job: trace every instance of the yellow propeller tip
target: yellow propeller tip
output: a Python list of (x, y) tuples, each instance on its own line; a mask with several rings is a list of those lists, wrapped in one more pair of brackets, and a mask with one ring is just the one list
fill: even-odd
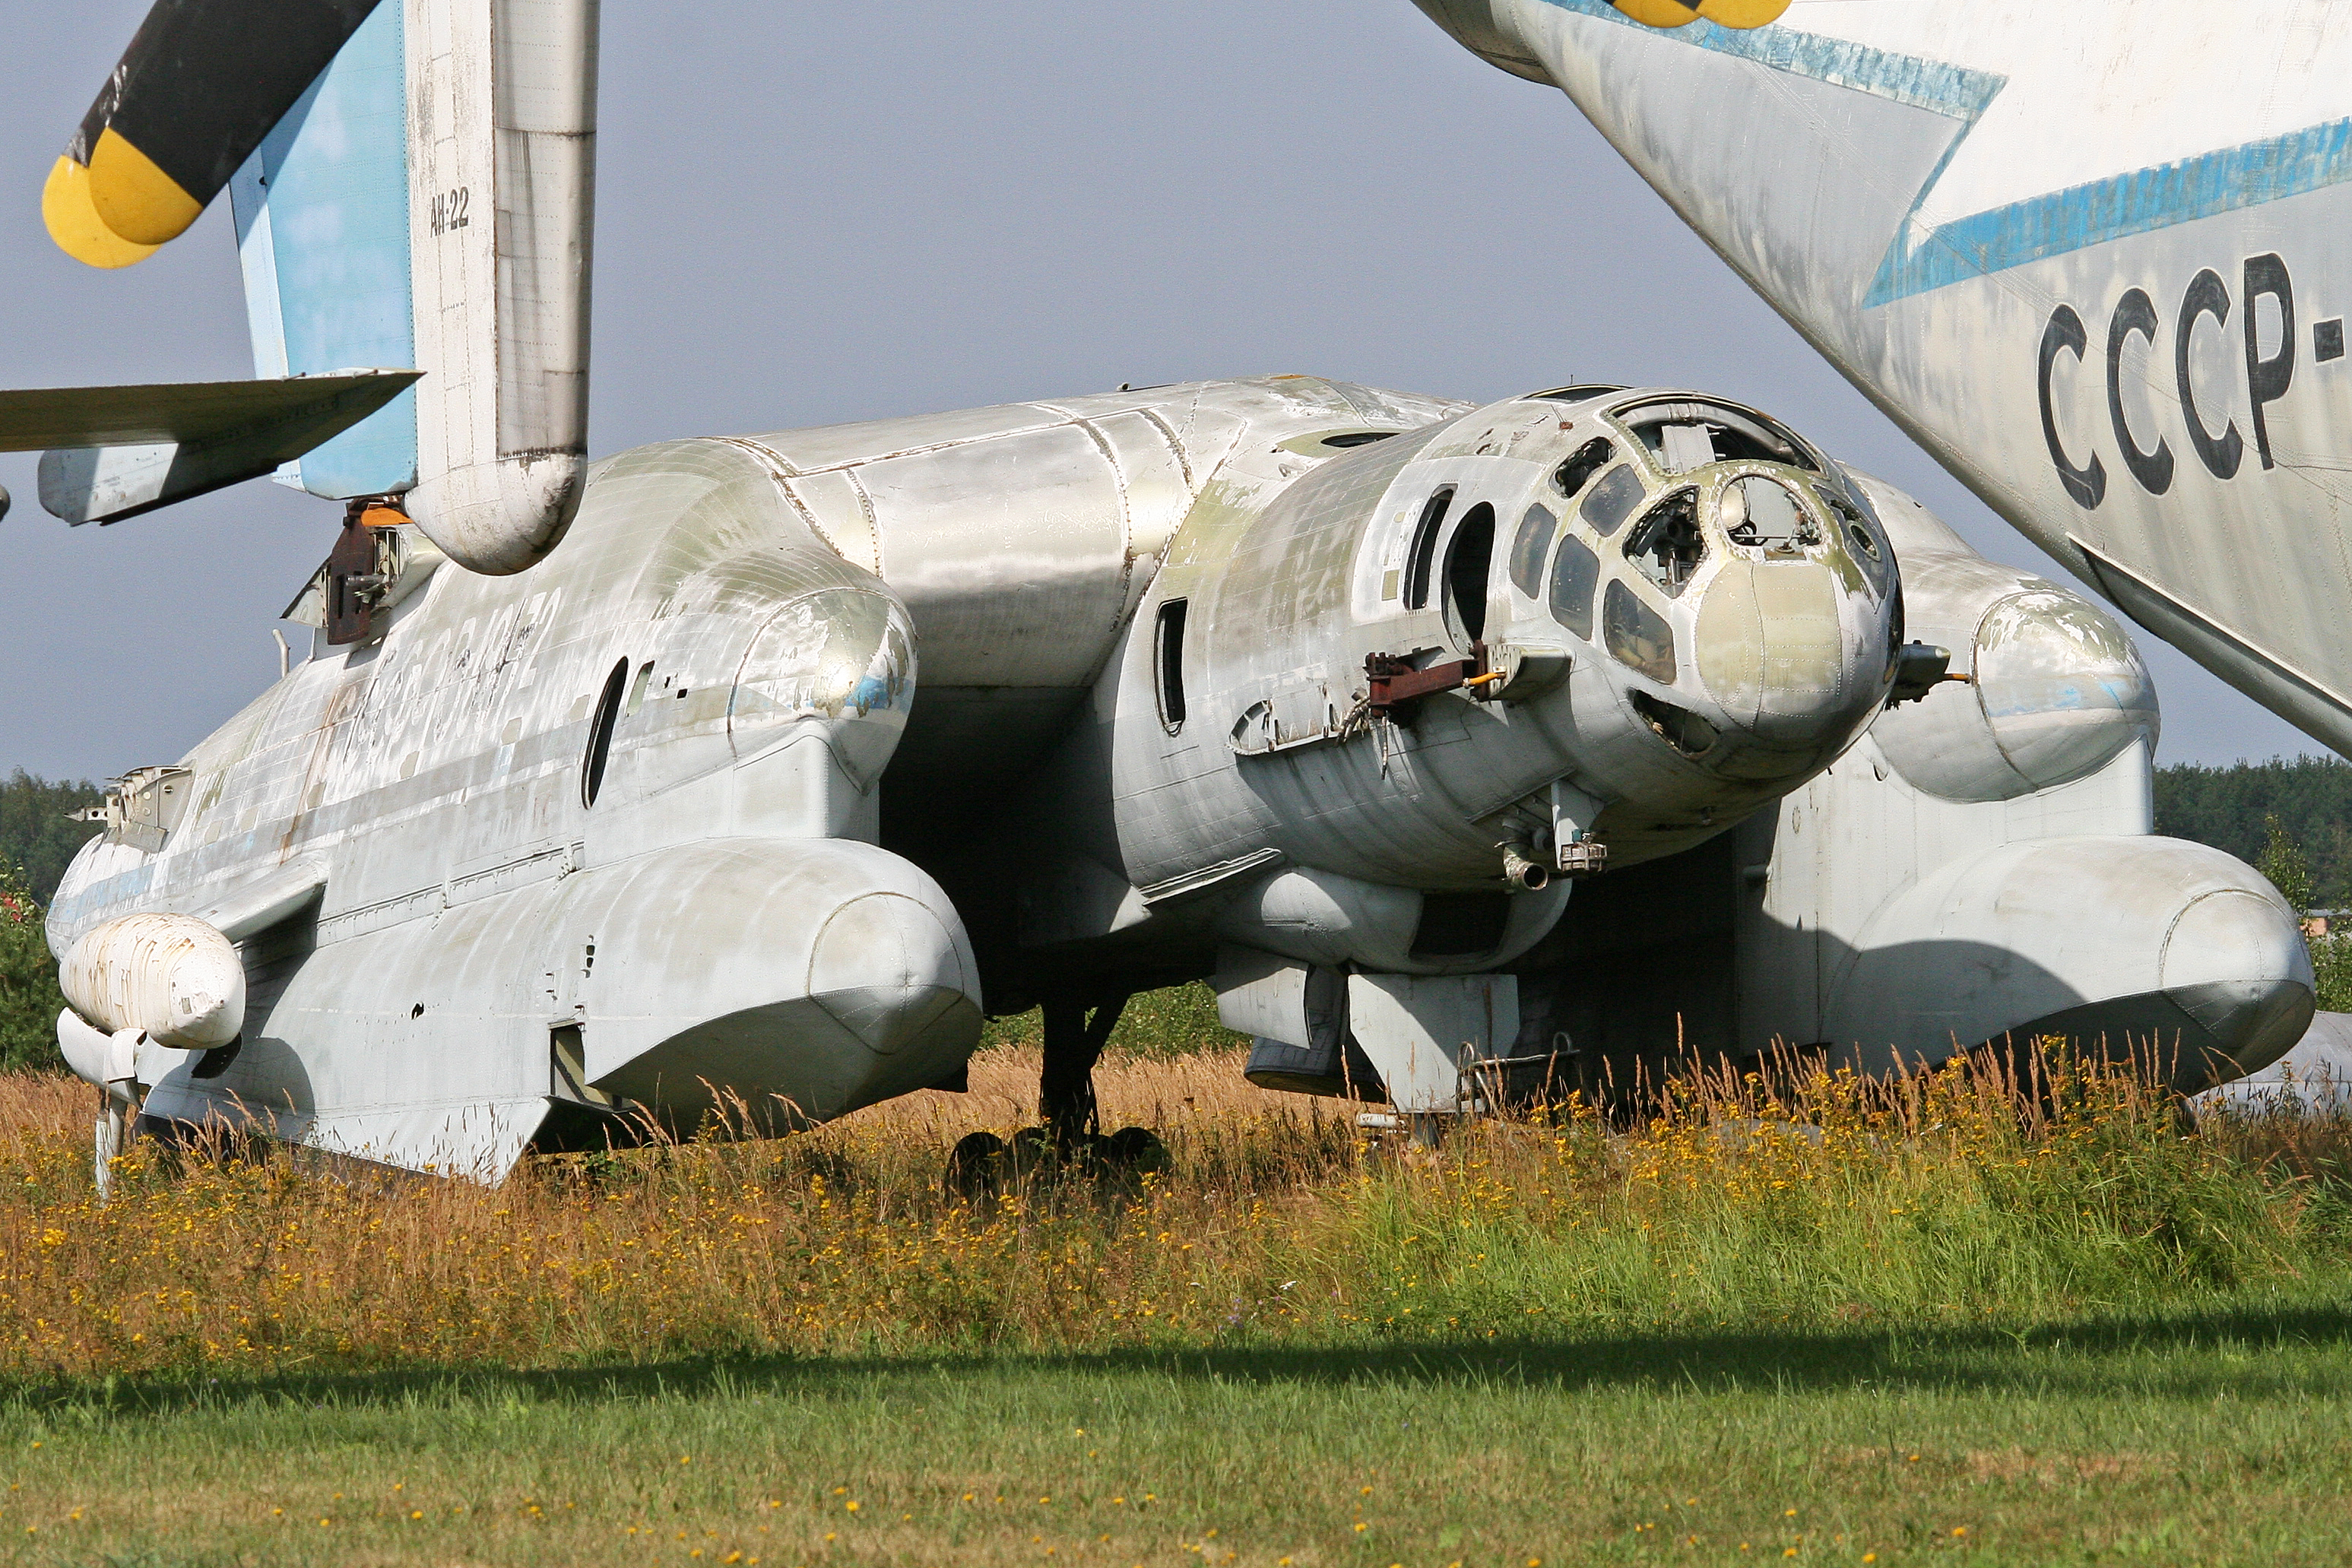
[(100, 220), (120, 237), (134, 245), (158, 246), (184, 233), (202, 212), (203, 204), (184, 191), (152, 160), (110, 126), (102, 131), (92, 150), (89, 172), (91, 202)]
[(152, 254), (158, 246), (135, 244), (121, 237), (100, 218), (91, 199), (89, 170), (69, 157), (60, 156), (45, 183), (42, 196), (42, 213), (47, 231), (59, 248), (78, 261), (100, 268), (118, 268), (132, 265)]
[(1697, 13), (1695, 7), (1682, 4), (1677, 0), (1611, 0), (1616, 8), (1636, 21), (1649, 26), (1665, 28), (1678, 27), (1696, 19)]
[(1746, 31), (1775, 22), (1786, 10), (1791, 0), (1611, 0), (1616, 8), (1630, 17), (1647, 26), (1663, 28), (1679, 27), (1702, 16), (1726, 27)]

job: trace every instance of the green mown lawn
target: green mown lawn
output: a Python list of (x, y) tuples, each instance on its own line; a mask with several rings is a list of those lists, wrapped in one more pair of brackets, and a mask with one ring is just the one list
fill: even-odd
[(2214, 1308), (2036, 1330), (1675, 1334), (1535, 1343), (993, 1359), (688, 1363), (629, 1370), (18, 1386), (0, 1414), (0, 1536), (10, 1562), (31, 1563), (1189, 1563), (1412, 1565), (1663, 1562), (2342, 1563), (2352, 1560), (2352, 1304), (2252, 1296)]

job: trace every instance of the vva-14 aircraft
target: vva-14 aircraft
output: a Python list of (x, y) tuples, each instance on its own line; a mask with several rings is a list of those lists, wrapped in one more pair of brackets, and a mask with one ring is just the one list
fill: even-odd
[(1780, 1040), (1874, 1071), (2038, 1032), (2154, 1049), (2184, 1088), (2272, 1061), (2311, 1018), (2311, 972), (2290, 910), (2250, 867), (2148, 832), (2154, 693), (2122, 629), (2059, 586), (1986, 563), (1911, 502), (1757, 409), (1683, 389), (1564, 386), (1482, 407), (1291, 375), (1156, 388), (814, 430), (671, 442), (584, 461), (594, 8), (582, 0), (161, 0), (51, 176), (43, 206), (58, 243), (94, 265), (129, 265), (231, 191), (262, 379), (240, 384), (10, 394), (0, 418), (48, 437), (41, 498), (58, 516), (109, 521), (265, 471), (344, 505), (341, 535), (289, 614), (316, 627), (310, 656), (184, 758), (121, 778), (52, 908), (68, 1061), (109, 1093), (101, 1160), (133, 1107), (156, 1128), (229, 1122), (331, 1153), (497, 1180), (529, 1149), (602, 1143), (636, 1117), (690, 1131), (721, 1103), (781, 1131), (921, 1088), (959, 1088), (984, 1013), (1044, 1008), (1043, 1147), (1095, 1159), (1133, 1156), (1150, 1137), (1097, 1127), (1089, 1075), (1125, 997), (1206, 977), (1258, 1082), (1438, 1117), (1609, 1082), (1684, 1049), (1753, 1052)]

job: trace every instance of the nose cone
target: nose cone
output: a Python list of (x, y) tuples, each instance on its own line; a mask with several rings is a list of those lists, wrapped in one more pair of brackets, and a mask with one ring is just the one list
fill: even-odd
[(2167, 936), (2159, 966), (2163, 995), (2204, 1033), (2204, 1069), (2214, 1082), (2269, 1066), (2300, 1040), (2313, 1018), (2315, 984), (2309, 955), (2298, 926), (2275, 899), (2252, 889), (2224, 889), (2200, 895), (2179, 915)]
[(1884, 617), (1827, 562), (1811, 559), (1759, 561), (1738, 557), (1726, 561), (1704, 591), (1696, 619), (1696, 661), (1699, 681), (1749, 744), (1724, 760), (1721, 769), (1749, 779), (1803, 774), (1843, 749), (1864, 728), (1882, 698), (1885, 655)]

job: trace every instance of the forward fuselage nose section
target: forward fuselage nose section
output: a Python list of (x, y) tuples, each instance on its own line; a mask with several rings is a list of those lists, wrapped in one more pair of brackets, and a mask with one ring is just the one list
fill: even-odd
[(1594, 835), (1614, 865), (1687, 848), (1813, 776), (1860, 735), (1885, 698), (1901, 614), (1893, 549), (1867, 501), (1829, 460), (1764, 414), (1688, 392), (1580, 387), (1531, 395), (1320, 455), (1303, 439), (1276, 447), (1265, 500), (1214, 494), (1187, 521), (1145, 605), (1114, 706), (1131, 726), (1134, 793), (1123, 809), (1119, 858), (1138, 887), (1266, 852), (1378, 885), (1433, 891), (1528, 886), (1527, 863), (1577, 870), (1559, 846)]
[[(1850, 744), (1882, 702), (1901, 618), (1892, 549), (1861, 492), (1810, 446), (1758, 413), (1685, 394), (1645, 394), (1617, 403), (1600, 416), (1629, 434), (1641, 458), (1644, 494), (1612, 564), (1623, 586), (1624, 617), (1662, 619), (1689, 652), (1675, 661), (1672, 680), (1614, 638), (1604, 616), (1604, 646), (1624, 674), (1619, 684), (1637, 710), (1668, 703), (1695, 715), (1719, 736), (1717, 744), (1681, 750), (1718, 776), (1759, 783), (1802, 779)], [(1697, 727), (1662, 725), (1665, 739)]]
[[(1575, 770), (1682, 811), (1743, 810), (1816, 773), (1863, 732), (1885, 698), (1902, 622), (1893, 546), (1858, 485), (1792, 433), (1757, 412), (1688, 392), (1648, 392), (1588, 397), (1568, 407), (1532, 399), (1480, 411), (1430, 444), (1431, 480), (1413, 486), (1373, 533), (1411, 514), (1414, 496), (1450, 487), (1456, 540), (1484, 505), (1512, 522), (1498, 547), (1489, 637), (1509, 648), (1559, 647), (1587, 677), (1562, 688), (1560, 720), (1577, 731)], [(1456, 543), (1435, 536), (1409, 541), (1395, 576), (1397, 606), (1411, 611), (1417, 584), (1444, 584), (1446, 632), (1461, 642)], [(1458, 473), (1465, 444), (1487, 471)]]

